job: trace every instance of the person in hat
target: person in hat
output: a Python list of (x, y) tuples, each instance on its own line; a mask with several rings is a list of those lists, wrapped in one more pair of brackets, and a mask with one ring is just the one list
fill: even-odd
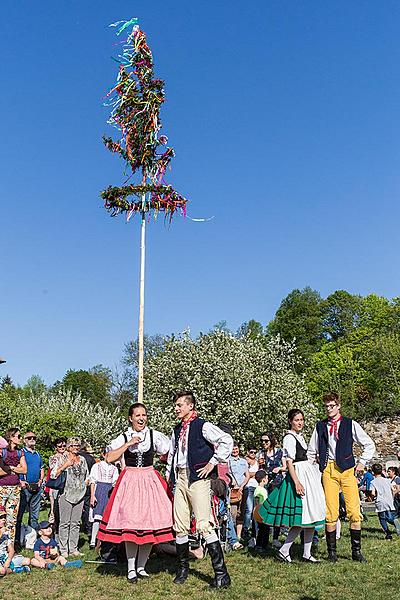
[(0, 506), (0, 577), (12, 572), (18, 572), (17, 569), (23, 571), (29, 571), (30, 559), (25, 557), (17, 557), (21, 559), (14, 564), (15, 553), (13, 541), (6, 527), (6, 522), (7, 516), (5, 506)]
[(233, 443), (232, 437), (213, 424), (199, 417), (195, 409), (196, 400), (192, 391), (181, 391), (174, 395), (175, 411), (179, 421), (172, 433), (167, 469), (170, 486), (174, 491), (174, 528), (176, 532), (176, 548), (178, 567), (174, 583), (183, 584), (189, 576), (189, 536), (192, 512), (195, 518), (197, 530), (205, 540), (214, 571), (214, 578), (210, 585), (214, 588), (226, 588), (232, 583), (225, 564), (222, 547), (210, 518), (210, 478), (212, 473), (216, 474), (216, 466), (221, 463), (227, 463), (232, 451)]
[(80, 568), (83, 564), (81, 560), (77, 560), (68, 562), (65, 557), (60, 555), (57, 543), (53, 537), (53, 532), (51, 524), (47, 521), (41, 521), (38, 526), (38, 537), (33, 548), (34, 556), (31, 561), (32, 566), (43, 569), (51, 569), (58, 565), (65, 567), (76, 567)]

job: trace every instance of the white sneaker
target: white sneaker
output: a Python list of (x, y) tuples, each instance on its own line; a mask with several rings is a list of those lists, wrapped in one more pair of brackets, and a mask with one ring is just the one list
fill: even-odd
[(239, 542), (235, 542), (232, 546), (232, 549), (235, 550), (239, 550), (243, 548), (243, 545), (238, 541)]

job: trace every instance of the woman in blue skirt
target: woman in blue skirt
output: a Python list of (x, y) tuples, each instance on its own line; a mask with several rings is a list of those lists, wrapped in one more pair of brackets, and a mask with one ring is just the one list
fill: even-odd
[(318, 562), (311, 554), (311, 548), (314, 529), (325, 524), (325, 499), (318, 465), (308, 460), (307, 455), (307, 445), (301, 433), (304, 427), (304, 413), (298, 409), (291, 409), (288, 414), (288, 419), (290, 428), (283, 441), (283, 455), (286, 460), (288, 473), (280, 486), (274, 489), (258, 510), (258, 516), (261, 521), (271, 526), (285, 526), (290, 528), (288, 535), (278, 554), (278, 558), (286, 562), (291, 562), (290, 549), (296, 537), (304, 530), (304, 545), (303, 560), (314, 563)]

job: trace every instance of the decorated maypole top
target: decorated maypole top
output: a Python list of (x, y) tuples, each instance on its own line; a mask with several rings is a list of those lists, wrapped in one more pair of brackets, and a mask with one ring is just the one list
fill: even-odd
[(128, 220), (135, 213), (157, 215), (160, 210), (170, 221), (176, 212), (185, 215), (187, 200), (172, 187), (164, 182), (164, 175), (174, 155), (174, 149), (167, 146), (168, 138), (164, 135), (159, 135), (162, 126), (159, 115), (160, 109), (165, 99), (164, 81), (154, 78), (152, 53), (146, 41), (146, 34), (140, 29), (135, 18), (128, 21), (121, 21), (112, 25), (117, 28), (117, 35), (128, 33), (127, 38), (121, 42), (123, 52), (115, 59), (120, 65), (116, 85), (107, 93), (107, 104), (113, 107), (108, 122), (120, 131), (121, 137), (116, 141), (109, 137), (103, 137), (103, 141), (110, 151), (120, 154), (131, 173), (125, 183), (137, 172), (141, 173), (141, 181), (137, 184), (130, 184), (117, 187), (110, 186), (100, 194), (105, 202), (105, 207), (113, 216), (126, 212)]

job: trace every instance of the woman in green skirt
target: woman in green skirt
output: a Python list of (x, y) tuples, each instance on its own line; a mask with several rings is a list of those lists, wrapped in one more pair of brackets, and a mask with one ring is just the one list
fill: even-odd
[(303, 560), (314, 563), (318, 562), (311, 554), (312, 537), (315, 527), (323, 526), (325, 522), (325, 499), (321, 481), (321, 476), (317, 465), (307, 459), (307, 445), (301, 433), (304, 427), (304, 413), (298, 409), (291, 409), (288, 414), (288, 419), (290, 428), (283, 441), (283, 455), (286, 460), (288, 473), (280, 486), (274, 489), (258, 510), (260, 520), (268, 525), (280, 527), (285, 526), (290, 528), (288, 535), (278, 554), (278, 558), (286, 562), (291, 562), (290, 549), (296, 537), (304, 530), (304, 543)]

